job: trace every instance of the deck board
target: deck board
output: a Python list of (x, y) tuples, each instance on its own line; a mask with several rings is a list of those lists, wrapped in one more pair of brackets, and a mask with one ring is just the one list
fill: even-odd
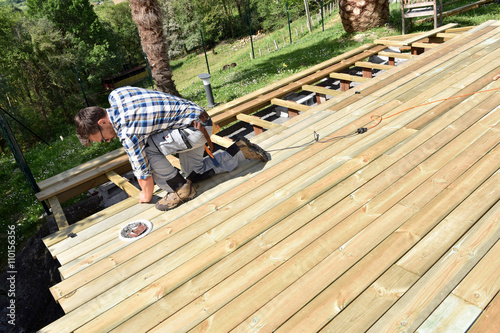
[[(424, 332), (440, 327), (467, 329), (490, 323), (491, 304), (498, 308), (498, 259), (500, 178), (500, 81), (491, 81), (500, 69), (500, 27), (497, 21), (490, 21), (480, 26), (462, 31), (456, 37), (306, 111), (274, 129), (268, 130), (252, 139), (272, 154), (269, 163), (246, 163), (229, 174), (223, 174), (196, 185), (199, 196), (171, 212), (159, 212), (150, 204), (136, 205), (129, 198), (121, 206), (84, 220), (78, 227), (70, 226), (78, 235), (69, 239), (63, 230), (44, 240), (50, 251), (62, 264), (60, 270), (65, 279), (51, 288), (52, 294), (67, 314), (40, 331), (45, 332), (176, 332), (277, 331), (340, 332), (416, 330)], [(155, 230), (148, 236), (127, 244), (116, 237), (123, 223), (138, 219), (152, 220)], [(350, 135), (361, 127), (369, 127), (366, 134)], [(265, 91), (268, 96), (284, 96), (279, 92)], [(376, 126), (373, 115), (382, 116), (382, 121)], [(331, 62), (328, 67), (342, 66)]]

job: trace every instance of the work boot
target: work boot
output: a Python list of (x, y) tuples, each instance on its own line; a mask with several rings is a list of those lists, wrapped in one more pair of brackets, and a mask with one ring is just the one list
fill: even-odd
[(155, 206), (158, 210), (165, 211), (170, 210), (175, 208), (181, 204), (193, 198), (196, 194), (196, 193), (192, 185), (191, 181), (187, 180), (187, 182), (176, 191), (168, 193), (167, 195), (156, 203)]
[(236, 144), (243, 154), (246, 159), (254, 159), (259, 160), (263, 162), (267, 162), (269, 159), (267, 153), (260, 147), (252, 143), (247, 139), (244, 137), (240, 137), (238, 141), (236, 141)]

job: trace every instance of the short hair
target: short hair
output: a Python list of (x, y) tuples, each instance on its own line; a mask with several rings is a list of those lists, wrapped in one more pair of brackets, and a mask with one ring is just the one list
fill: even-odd
[(75, 122), (77, 134), (79, 141), (85, 146), (89, 146), (91, 143), (88, 136), (97, 133), (99, 129), (98, 121), (107, 115), (106, 109), (96, 106), (80, 109), (75, 118)]

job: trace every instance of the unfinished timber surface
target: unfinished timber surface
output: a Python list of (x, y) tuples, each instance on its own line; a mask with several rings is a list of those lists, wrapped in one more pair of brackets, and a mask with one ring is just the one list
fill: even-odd
[[(222, 123), (237, 118), (238, 108), (249, 114), (284, 96), (365, 60), (371, 55), (386, 51), (388, 45), (423, 47), (440, 33), (446, 34), (446, 42), (434, 44), (417, 57), (405, 56), (408, 60), (345, 91), (332, 93), (329, 99), (311, 108), (296, 107), (296, 116), (279, 126), (271, 126), (251, 140), (271, 152), (269, 163), (247, 163), (228, 174), (221, 174), (197, 186), (198, 197), (170, 212), (159, 212), (150, 204), (139, 205), (135, 196), (47, 237), (44, 242), (60, 263), (63, 281), (50, 289), (66, 314), (40, 332), (243, 332), (384, 332), (401, 331), (500, 332), (500, 202), (500, 108), (500, 80), (492, 80), (500, 71), (500, 21), (491, 21), (461, 32), (446, 27), (423, 36), (409, 36), (382, 41), (350, 55), (265, 91), (223, 106), (211, 114)], [(154, 224), (153, 232), (135, 242), (123, 242), (117, 237), (121, 227), (130, 221), (148, 219)], [(369, 128), (364, 134), (349, 135), (363, 127)], [(322, 89), (308, 87), (308, 91), (326, 92)], [(277, 101), (292, 110), (295, 105)], [(319, 134), (319, 143), (312, 139)]]

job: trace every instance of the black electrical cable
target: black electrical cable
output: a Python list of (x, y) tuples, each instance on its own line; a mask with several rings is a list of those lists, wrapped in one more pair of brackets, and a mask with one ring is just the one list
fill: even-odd
[(305, 144), (278, 149), (265, 150), (268, 152), (277, 151), (281, 151), (291, 149), (301, 148), (309, 146), (315, 143), (327, 143), (340, 140), (346, 138), (352, 137), (357, 135), (362, 134), (367, 132), (367, 128), (358, 128), (357, 130), (351, 133), (346, 135), (333, 137), (328, 139), (322, 140), (319, 139), (319, 134), (318, 134), (314, 131), (313, 135), (314, 139)]

